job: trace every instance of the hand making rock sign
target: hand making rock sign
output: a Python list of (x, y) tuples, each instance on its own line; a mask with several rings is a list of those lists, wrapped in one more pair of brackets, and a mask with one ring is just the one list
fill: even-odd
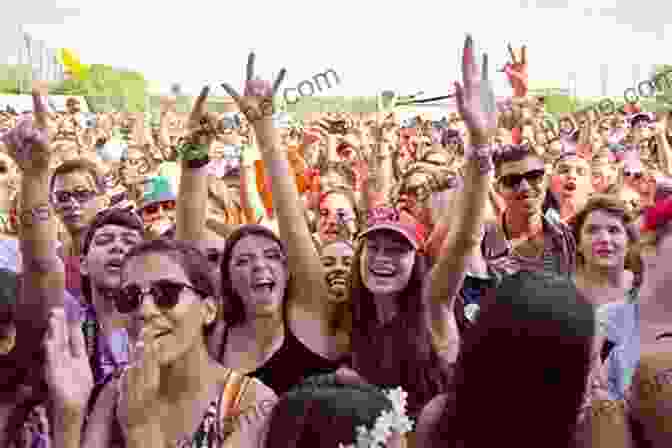
[(277, 136), (272, 126), (263, 126), (263, 123), (272, 123), (274, 111), (273, 99), (286, 75), (286, 69), (282, 68), (272, 86), (268, 82), (254, 77), (254, 69), (255, 53), (250, 53), (247, 64), (245, 88), (242, 96), (226, 82), (221, 85), (227, 93), (235, 100), (243, 114), (252, 125), (256, 133), (257, 140), (261, 148), (263, 148)]

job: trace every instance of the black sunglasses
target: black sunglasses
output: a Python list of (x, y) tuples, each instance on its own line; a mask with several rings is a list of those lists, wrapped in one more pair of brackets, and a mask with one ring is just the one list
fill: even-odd
[(90, 190), (76, 190), (74, 191), (62, 191), (54, 192), (54, 197), (57, 203), (63, 204), (71, 202), (73, 198), (80, 204), (86, 203), (98, 194), (94, 191)]
[(540, 169), (538, 170), (534, 170), (521, 174), (513, 174), (509, 175), (501, 176), (499, 181), (506, 187), (510, 189), (514, 189), (518, 187), (524, 179), (531, 184), (539, 184), (543, 179), (545, 175), (545, 170)]
[(632, 177), (637, 180), (639, 180), (643, 178), (643, 173), (641, 172), (634, 172), (624, 171), (624, 173), (623, 173), (625, 177)]
[(116, 307), (119, 313), (126, 314), (130, 313), (139, 308), (146, 295), (151, 294), (157, 307), (163, 310), (168, 310), (174, 308), (179, 301), (181, 292), (187, 288), (204, 297), (212, 295), (185, 283), (164, 279), (153, 282), (148, 288), (142, 288), (135, 284), (128, 285), (120, 289), (114, 298)]

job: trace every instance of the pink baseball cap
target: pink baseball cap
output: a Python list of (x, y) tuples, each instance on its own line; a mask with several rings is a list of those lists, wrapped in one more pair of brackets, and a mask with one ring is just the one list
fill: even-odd
[(422, 228), (412, 216), (406, 213), (400, 213), (392, 207), (377, 207), (369, 210), (367, 222), (367, 230), (362, 233), (359, 237), (364, 237), (373, 232), (381, 230), (388, 230), (393, 231), (403, 236), (412, 246), (416, 250), (421, 248), (426, 236)]

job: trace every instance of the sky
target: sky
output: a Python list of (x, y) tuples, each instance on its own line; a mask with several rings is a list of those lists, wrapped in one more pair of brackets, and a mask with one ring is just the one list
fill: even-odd
[(567, 88), (570, 73), (576, 73), (576, 92), (580, 97), (601, 95), (601, 64), (607, 64), (607, 95), (619, 95), (636, 80), (646, 80), (653, 64), (666, 63), (665, 33), (672, 36), (672, 24), (665, 23), (672, 6), (669, 2), (642, 0), (636, 2), (600, 0), (505, 0), (495, 1), (472, 0), (458, 3), (420, 0), (410, 2), (354, 1), (315, 2), (295, 0), (271, 2), (196, 0), (173, 2), (153, 0), (117, 0), (108, 2), (75, 0), (16, 0), (0, 17), (0, 57), (11, 52), (11, 44), (2, 38), (3, 29), (21, 23), (26, 31), (54, 48), (68, 47), (78, 52), (83, 63), (100, 63), (141, 71), (161, 92), (168, 92), (171, 83), (181, 83), (186, 93), (197, 93), (204, 84), (212, 85), (214, 95), (225, 95), (219, 84), (225, 81), (242, 87), (248, 51), (254, 50), (257, 56), (257, 73), (267, 79), (284, 67), (289, 72), (282, 87), (293, 87), (330, 68), (340, 76), (340, 84), (321, 93), (327, 95), (373, 95), (389, 88), (403, 95), (424, 92), (424, 97), (448, 94), (460, 76), (460, 55), (466, 33), (471, 33), (479, 50), (488, 51), (496, 94), (511, 94), (504, 74), (495, 72), (508, 61), (507, 42), (516, 47), (527, 44), (531, 83)]

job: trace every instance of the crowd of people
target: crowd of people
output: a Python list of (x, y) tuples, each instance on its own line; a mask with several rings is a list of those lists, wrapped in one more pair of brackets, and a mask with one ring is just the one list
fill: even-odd
[(166, 105), (157, 126), (150, 126), (140, 113), (82, 114), (77, 99), (68, 100), (66, 112), (47, 111), (42, 86), (35, 84), (32, 112), (0, 114), (0, 165), (0, 447), (233, 447), (463, 447), (667, 447), (672, 441), (672, 350), (672, 302), (668, 301), (672, 254), (672, 131), (669, 114), (650, 114), (633, 105), (606, 115), (592, 109), (549, 120), (542, 98), (528, 95), (526, 49), (512, 50), (505, 70), (514, 94), (505, 104), (495, 102), (486, 57), (477, 62), (470, 35), (464, 43), (461, 83), (454, 83), (458, 112), (437, 121), (421, 116), (400, 123), (394, 109), (368, 113), (318, 113), (300, 120), (273, 108), (285, 71), (271, 82), (254, 77), (254, 54), (249, 57), (244, 91), (222, 84), (232, 99), (230, 112), (207, 112), (208, 87), (204, 88), (187, 116)]

